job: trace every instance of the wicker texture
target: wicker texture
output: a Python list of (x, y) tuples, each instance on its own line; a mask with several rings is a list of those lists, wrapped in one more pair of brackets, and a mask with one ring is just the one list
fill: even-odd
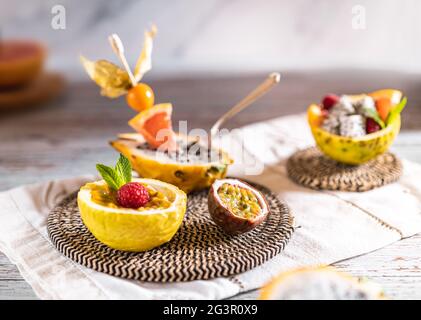
[(76, 201), (76, 192), (65, 199), (50, 213), (47, 224), (48, 232), (53, 243), (60, 252), (78, 263), (98, 271), (125, 278), (154, 282), (168, 282), (187, 281), (220, 277), (226, 277), (247, 271), (265, 262), (281, 252), (289, 240), (293, 232), (293, 219), (287, 206), (273, 193), (264, 187), (256, 186), (266, 196), (271, 212), (266, 221), (250, 232), (237, 236), (229, 236), (225, 234), (214, 224), (209, 215), (207, 205), (207, 192), (203, 191), (189, 195), (187, 213), (182, 225), (171, 241), (159, 247), (146, 252), (137, 253), (114, 250), (96, 240), (84, 225), (81, 220)]
[(363, 192), (389, 184), (398, 180), (402, 174), (402, 165), (399, 159), (393, 153), (386, 153), (378, 156), (374, 159), (362, 165), (356, 166), (341, 164), (324, 156), (317, 148), (311, 147), (294, 153), (287, 161), (287, 171), (290, 178), (297, 183), (306, 187), (318, 190), (327, 190), (357, 192)]

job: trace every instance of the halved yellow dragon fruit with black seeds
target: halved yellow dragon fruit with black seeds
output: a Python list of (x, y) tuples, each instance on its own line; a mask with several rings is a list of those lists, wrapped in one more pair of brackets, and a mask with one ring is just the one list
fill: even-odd
[[(225, 178), (228, 166), (234, 162), (227, 153), (220, 149), (213, 148), (209, 151), (207, 147), (203, 145), (195, 138), (176, 135), (177, 150), (173, 151), (160, 151), (150, 147), (141, 134), (132, 134), (123, 134), (119, 135), (119, 139), (110, 142), (111, 146), (124, 155), (129, 159), (134, 170), (142, 177), (160, 180), (177, 186), (186, 193), (210, 187), (215, 180)], [(194, 153), (189, 151), (194, 149)]]

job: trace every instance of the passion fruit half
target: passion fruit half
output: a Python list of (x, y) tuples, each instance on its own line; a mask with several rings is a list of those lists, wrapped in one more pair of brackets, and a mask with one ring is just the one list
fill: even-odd
[(262, 193), (257, 190), (250, 185), (237, 179), (221, 179), (214, 182), (211, 187), (208, 196), (208, 206), (210, 214), (214, 222), (228, 234), (233, 235), (244, 233), (251, 230), (263, 222), (267, 217), (269, 213), (269, 207)]

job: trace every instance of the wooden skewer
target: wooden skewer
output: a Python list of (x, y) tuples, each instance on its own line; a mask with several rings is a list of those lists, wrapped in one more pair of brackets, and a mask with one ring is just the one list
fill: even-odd
[(213, 126), (211, 127), (210, 134), (208, 138), (208, 147), (211, 148), (212, 139), (218, 132), (222, 124), (235, 115), (249, 106), (261, 97), (272, 89), (275, 85), (279, 83), (281, 77), (280, 73), (274, 72), (269, 75), (266, 80), (261, 83), (261, 84), (252, 91), (232, 108), (217, 120)]
[(117, 34), (113, 34), (108, 37), (108, 39), (113, 50), (120, 60), (128, 74), (133, 87), (136, 86), (137, 82), (129, 66), (126, 58), (124, 54), (124, 48), (123, 44), (121, 40)]

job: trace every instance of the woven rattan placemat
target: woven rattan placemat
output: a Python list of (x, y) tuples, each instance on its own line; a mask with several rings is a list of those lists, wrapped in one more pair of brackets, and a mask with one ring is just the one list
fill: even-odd
[(84, 225), (80, 217), (76, 200), (77, 194), (72, 194), (55, 207), (49, 215), (47, 225), (49, 235), (53, 243), (61, 253), (80, 264), (98, 271), (124, 278), (155, 282), (166, 282), (187, 281), (220, 277), (226, 277), (247, 271), (265, 262), (281, 252), (288, 242), (293, 232), (293, 219), (289, 209), (274, 193), (263, 187), (255, 185), (266, 196), (271, 212), (266, 221), (248, 233), (236, 236), (229, 236), (225, 234), (214, 224), (209, 215), (207, 204), (207, 190), (189, 195), (187, 211), (181, 227), (170, 242), (149, 251), (138, 253), (120, 251), (112, 249), (98, 241)]
[(292, 180), (301, 185), (318, 190), (329, 190), (359, 192), (367, 191), (394, 182), (399, 179), (402, 174), (402, 165), (400, 160), (392, 153), (386, 153), (378, 156), (374, 159), (364, 164), (356, 166), (341, 164), (324, 156), (316, 147), (313, 147), (295, 152), (287, 161), (287, 169), (288, 175)]

